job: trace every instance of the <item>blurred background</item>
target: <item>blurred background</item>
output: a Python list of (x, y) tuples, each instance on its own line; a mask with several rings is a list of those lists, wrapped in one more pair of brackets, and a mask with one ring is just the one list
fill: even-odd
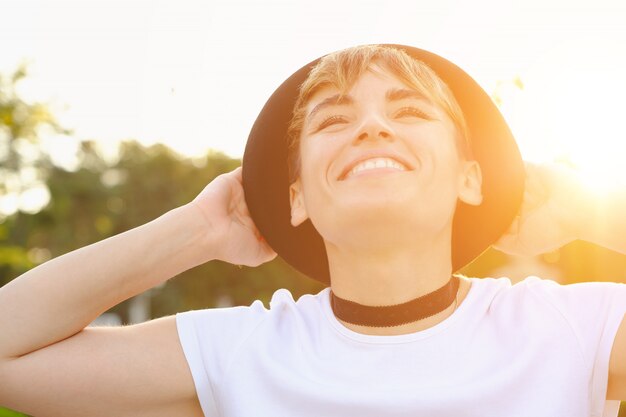
[[(237, 0), (233, 1), (0, 1), (0, 286), (49, 259), (136, 227), (192, 200), (214, 177), (240, 165), (248, 132), (266, 99), (284, 79), (301, 66), (323, 54), (345, 47), (367, 43), (404, 43), (431, 50), (460, 65), (490, 93), (516, 134), (524, 160), (564, 164), (577, 170), (599, 190), (626, 186), (623, 161), (626, 139), (623, 125), (626, 61), (626, 6), (617, 1), (489, 1), (390, 2), (374, 1), (318, 2)], [(186, 310), (251, 304), (257, 298), (267, 305), (275, 290), (287, 287), (295, 298), (324, 288), (277, 259), (258, 268), (240, 268), (217, 261), (198, 266), (145, 293), (117, 305), (97, 319), (95, 324), (136, 323)], [(626, 282), (626, 256), (578, 240), (558, 250), (535, 258), (516, 258), (491, 249), (460, 272), (472, 277), (505, 276), (516, 282), (532, 274), (565, 284), (586, 281)]]

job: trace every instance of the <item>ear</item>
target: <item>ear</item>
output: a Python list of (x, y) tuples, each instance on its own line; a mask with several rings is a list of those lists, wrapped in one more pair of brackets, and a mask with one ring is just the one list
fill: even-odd
[(291, 216), (291, 222), (292, 226), (296, 227), (303, 223), (308, 217), (305, 206), (304, 201), (300, 179), (298, 179), (293, 183), (289, 187), (290, 194)]
[(461, 167), (459, 189), (459, 199), (468, 204), (477, 206), (482, 203), (482, 193), (481, 189), (482, 185), (482, 174), (479, 163), (473, 160), (471, 161), (461, 161)]

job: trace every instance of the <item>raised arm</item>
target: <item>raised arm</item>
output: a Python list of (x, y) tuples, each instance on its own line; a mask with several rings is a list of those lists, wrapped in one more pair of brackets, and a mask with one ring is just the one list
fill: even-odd
[(579, 228), (578, 235), (580, 239), (608, 248), (626, 255), (626, 187), (602, 192), (591, 189), (589, 189), (580, 204), (582, 217), (579, 223)]
[(276, 256), (259, 235), (247, 212), (241, 187), (241, 168), (215, 179), (191, 203), (174, 209), (144, 225), (53, 259), (25, 273), (0, 289), (0, 404), (39, 416), (48, 415), (158, 415), (175, 409), (188, 412), (197, 405), (193, 383), (178, 341), (173, 316), (134, 326), (113, 328), (84, 328), (99, 315), (119, 303), (161, 283), (183, 271), (213, 259), (254, 266), (271, 259)]
[[(543, 165), (527, 164), (527, 184), (523, 204), (519, 215), (508, 232), (493, 246), (498, 250), (516, 255), (534, 256), (556, 249), (573, 240), (580, 239), (588, 241), (621, 253), (626, 255), (626, 189), (622, 188), (595, 189), (583, 181), (574, 171), (555, 165)], [(623, 319), (614, 339), (610, 357), (607, 399), (614, 400), (626, 400), (626, 319)]]
[(576, 239), (588, 241), (621, 253), (626, 255), (626, 218), (623, 214), (626, 210), (626, 188), (595, 188), (584, 181), (576, 171), (556, 164), (541, 164), (526, 163), (526, 185), (524, 199), (519, 215), (512, 224), (510, 230), (493, 246), (498, 250), (515, 255), (534, 256), (555, 250)]

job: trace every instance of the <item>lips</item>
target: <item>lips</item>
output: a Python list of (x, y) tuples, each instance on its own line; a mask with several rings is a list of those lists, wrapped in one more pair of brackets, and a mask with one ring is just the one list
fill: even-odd
[(376, 153), (368, 153), (370, 154), (361, 155), (349, 163), (344, 169), (338, 179), (341, 181), (359, 173), (370, 170), (381, 169), (403, 171), (408, 171), (414, 169), (411, 165), (404, 161), (404, 159), (396, 155)]

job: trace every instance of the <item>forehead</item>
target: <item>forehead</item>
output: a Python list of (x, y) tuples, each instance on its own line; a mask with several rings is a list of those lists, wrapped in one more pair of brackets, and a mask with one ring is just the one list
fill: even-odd
[(362, 74), (355, 79), (342, 90), (337, 86), (329, 83), (325, 83), (317, 87), (312, 89), (313, 92), (307, 101), (307, 106), (310, 110), (320, 102), (332, 96), (347, 96), (356, 86), (365, 87), (365, 90), (370, 92), (375, 89), (401, 88), (415, 90), (415, 89), (404, 82), (396, 75), (392, 72), (384, 67), (377, 65), (372, 65)]
[(342, 90), (336, 86), (329, 83), (322, 85), (315, 90), (303, 108), (305, 112), (305, 120), (312, 120), (318, 115), (324, 113), (324, 110), (332, 109), (338, 106), (346, 106), (359, 105), (359, 101), (366, 102), (371, 100), (380, 101), (391, 104), (408, 100), (418, 101), (435, 113), (439, 113), (443, 110), (438, 102), (429, 91), (418, 83), (407, 83), (392, 72), (381, 67), (368, 68), (368, 69)]

